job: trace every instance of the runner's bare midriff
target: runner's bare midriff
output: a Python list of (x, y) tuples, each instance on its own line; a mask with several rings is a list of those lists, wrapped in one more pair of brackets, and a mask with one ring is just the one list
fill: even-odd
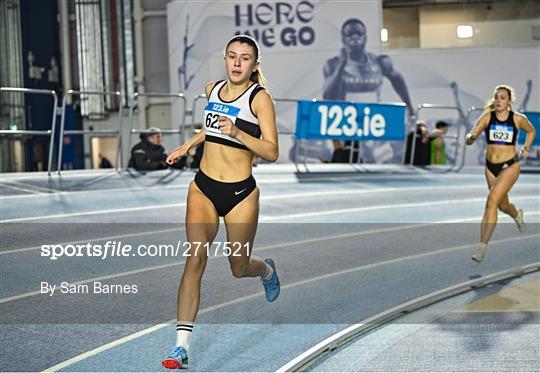
[(511, 159), (516, 155), (516, 151), (514, 146), (501, 145), (488, 145), (487, 148), (486, 159), (490, 162), (495, 164), (502, 163)]
[(253, 153), (248, 150), (240, 149), (216, 143), (209, 142), (205, 142), (203, 157), (201, 161), (201, 169), (206, 175), (215, 180), (223, 182), (236, 182), (246, 180), (252, 173), (252, 163)]

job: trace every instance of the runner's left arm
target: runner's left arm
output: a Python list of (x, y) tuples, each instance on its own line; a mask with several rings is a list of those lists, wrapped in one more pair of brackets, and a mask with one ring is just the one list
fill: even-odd
[(524, 158), (526, 158), (533, 143), (536, 135), (536, 131), (533, 125), (529, 121), (525, 115), (519, 113), (515, 113), (515, 121), (519, 129), (523, 130), (527, 133), (525, 143), (520, 151), (520, 155)]
[(237, 128), (228, 117), (220, 117), (220, 128), (221, 132), (237, 139), (242, 143), (257, 156), (265, 160), (273, 162), (277, 160), (279, 156), (278, 136), (274, 104), (271, 97), (267, 92), (263, 90), (255, 96), (252, 105), (253, 112), (257, 116), (262, 135), (262, 138), (256, 138)]

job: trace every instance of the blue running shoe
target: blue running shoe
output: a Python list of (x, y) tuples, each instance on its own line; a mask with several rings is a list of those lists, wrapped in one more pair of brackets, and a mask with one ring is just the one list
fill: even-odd
[(277, 274), (274, 261), (271, 259), (265, 259), (264, 262), (271, 266), (273, 270), (273, 274), (269, 281), (262, 280), (265, 289), (266, 297), (267, 301), (271, 302), (275, 301), (278, 297), (280, 293), (280, 283)]
[(178, 346), (173, 348), (170, 353), (167, 359), (162, 361), (162, 366), (168, 369), (188, 369), (188, 358), (187, 351), (182, 346)]

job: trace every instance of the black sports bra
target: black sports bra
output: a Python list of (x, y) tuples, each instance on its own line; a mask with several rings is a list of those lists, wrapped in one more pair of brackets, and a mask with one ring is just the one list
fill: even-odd
[(487, 144), (515, 146), (518, 135), (518, 129), (514, 122), (514, 115), (513, 111), (509, 111), (508, 118), (504, 121), (500, 121), (497, 119), (495, 111), (492, 110), (489, 123), (485, 130), (486, 140)]

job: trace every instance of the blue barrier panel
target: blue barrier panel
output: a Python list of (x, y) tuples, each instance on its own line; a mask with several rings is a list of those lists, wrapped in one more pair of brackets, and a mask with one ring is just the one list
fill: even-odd
[(361, 141), (370, 140), (391, 141), (396, 140), (403, 141), (405, 136), (405, 104), (394, 104), (358, 103), (335, 101), (306, 101), (297, 102), (296, 139), (335, 139)]
[[(536, 136), (533, 145), (540, 146), (540, 112), (525, 112), (522, 114), (526, 115), (528, 119), (534, 127), (536, 131)], [(520, 144), (524, 144), (526, 136), (527, 133), (523, 130), (519, 131), (518, 139), (518, 143)]]

